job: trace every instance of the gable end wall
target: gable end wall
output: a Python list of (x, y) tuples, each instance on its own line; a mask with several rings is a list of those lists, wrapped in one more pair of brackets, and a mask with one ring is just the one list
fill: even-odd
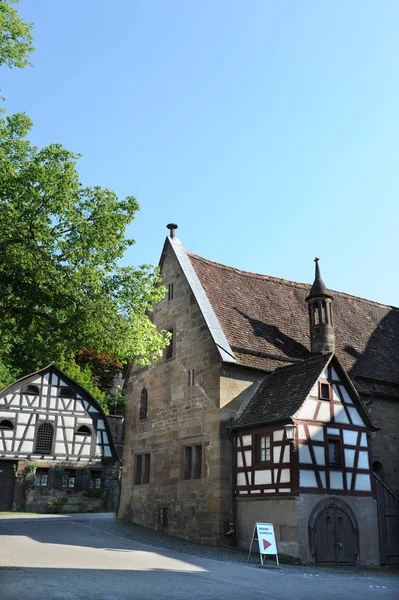
[[(209, 543), (223, 543), (223, 521), (231, 517), (231, 446), (227, 436), (222, 433), (223, 443), (221, 443), (220, 400), (220, 374), (221, 364), (219, 354), (190, 288), (170, 246), (166, 252), (162, 266), (162, 277), (165, 285), (174, 283), (174, 296), (172, 300), (164, 299), (154, 308), (154, 323), (161, 329), (175, 328), (174, 358), (159, 360), (148, 368), (133, 368), (127, 388), (127, 406), (122, 489), (119, 516), (155, 529), (161, 529), (160, 508), (168, 508), (168, 534)], [(191, 443), (203, 444), (203, 468), (202, 479), (184, 480), (182, 476), (182, 447)], [(141, 485), (134, 485), (135, 454), (151, 454), (150, 483)], [(148, 392), (148, 419), (139, 419), (140, 394), (144, 386)], [(195, 369), (195, 384), (189, 387), (188, 370)]]

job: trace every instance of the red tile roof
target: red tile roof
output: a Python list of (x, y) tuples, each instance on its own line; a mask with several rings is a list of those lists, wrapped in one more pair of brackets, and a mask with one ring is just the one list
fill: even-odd
[[(275, 362), (266, 356), (257, 356), (257, 352), (279, 358), (279, 367), (281, 358), (306, 359), (310, 357), (310, 341), (307, 305), (305, 299), (310, 290), (310, 285), (244, 271), (213, 262), (188, 252), (188, 256), (216, 314), (223, 330), (235, 354), (238, 364), (271, 370)], [(378, 380), (382, 383), (399, 385), (399, 309), (332, 290), (334, 323), (336, 342), (336, 353), (341, 363), (351, 378), (357, 378), (356, 386), (360, 392), (370, 390), (375, 384), (367, 380)], [(394, 393), (389, 385), (388, 393)]]

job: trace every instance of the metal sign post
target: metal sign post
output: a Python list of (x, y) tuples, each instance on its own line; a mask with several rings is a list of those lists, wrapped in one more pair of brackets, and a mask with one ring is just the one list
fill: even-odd
[(276, 556), (276, 562), (278, 567), (279, 565), (278, 555), (274, 532), (273, 524), (269, 523), (256, 523), (254, 527), (248, 558), (247, 562), (249, 562), (251, 554), (254, 541), (258, 542), (261, 563), (263, 567), (263, 556), (268, 554), (272, 554)]

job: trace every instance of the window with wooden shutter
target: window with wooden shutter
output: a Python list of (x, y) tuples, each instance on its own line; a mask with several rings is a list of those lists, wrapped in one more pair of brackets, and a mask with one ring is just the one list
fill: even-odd
[(37, 430), (35, 446), (34, 452), (42, 455), (47, 454), (51, 454), (52, 450), (53, 440), (53, 435), (54, 431), (51, 423), (46, 422), (40, 424)]

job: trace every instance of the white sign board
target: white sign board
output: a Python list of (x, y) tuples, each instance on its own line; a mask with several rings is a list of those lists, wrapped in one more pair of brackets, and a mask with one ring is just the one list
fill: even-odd
[(269, 523), (256, 523), (257, 534), (259, 549), (260, 554), (272, 554), (277, 555), (277, 550), (273, 524)]
[(256, 523), (254, 527), (251, 543), (249, 551), (248, 560), (249, 561), (254, 540), (258, 542), (261, 563), (263, 566), (263, 556), (266, 554), (274, 554), (276, 558), (277, 565), (279, 565), (278, 555), (276, 542), (274, 533), (274, 529), (273, 524), (269, 523)]

